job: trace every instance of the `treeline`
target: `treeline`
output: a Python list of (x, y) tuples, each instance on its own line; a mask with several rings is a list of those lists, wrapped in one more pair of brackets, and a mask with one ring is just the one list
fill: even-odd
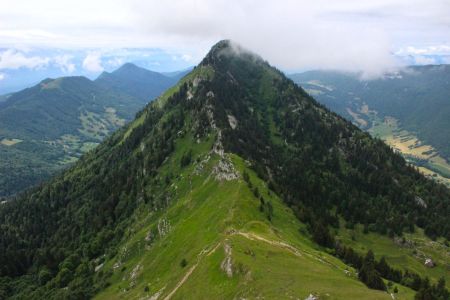
[[(392, 268), (386, 261), (385, 257), (383, 257), (378, 261), (374, 258), (374, 253), (370, 249), (365, 256), (363, 256), (354, 251), (351, 247), (347, 247), (337, 242), (335, 245), (335, 255), (347, 264), (352, 266), (358, 270), (358, 278), (370, 288), (374, 289), (385, 290), (387, 289), (382, 277), (390, 281), (390, 282), (394, 282), (410, 288), (417, 291), (415, 298), (417, 300), (433, 299), (440, 300), (444, 300), (449, 299), (450, 295), (449, 291), (445, 288), (445, 281), (443, 277), (435, 284), (431, 285), (429, 281), (428, 277), (423, 278), (419, 275), (413, 272), (407, 270), (403, 272), (400, 270)], [(395, 287), (394, 292), (397, 290)]]
[[(305, 222), (313, 240), (321, 246), (328, 248), (333, 249), (333, 254), (347, 264), (358, 270), (358, 277), (368, 288), (383, 290), (388, 290), (382, 278), (410, 288), (417, 291), (415, 299), (420, 300), (430, 299), (443, 300), (449, 299), (450, 295), (445, 286), (445, 281), (442, 277), (437, 284), (431, 285), (427, 277), (423, 278), (419, 275), (413, 272), (407, 270), (403, 272), (390, 266), (384, 256), (377, 262), (371, 249), (364, 256), (359, 254), (352, 248), (344, 245), (334, 237), (326, 224), (328, 223), (337, 228), (339, 227), (339, 218), (335, 215), (328, 215), (329, 220), (325, 221), (319, 217), (315, 218), (308, 209), (298, 210), (297, 208), (296, 215), (301, 221)], [(347, 225), (353, 227), (352, 223)], [(364, 231), (367, 233), (367, 226)]]
[[(442, 276), (437, 284), (430, 284), (428, 277), (423, 278), (419, 275), (413, 272), (407, 270), (403, 272), (390, 266), (387, 262), (384, 255), (380, 260), (376, 261), (373, 251), (369, 250), (365, 255), (361, 255), (348, 246), (341, 244), (331, 233), (327, 226), (322, 222), (314, 222), (311, 218), (307, 223), (312, 239), (318, 244), (324, 247), (334, 249), (333, 254), (340, 259), (346, 264), (355, 268), (358, 272), (358, 277), (368, 288), (388, 291), (387, 287), (383, 279), (389, 280), (388, 287), (392, 287), (394, 293), (398, 293), (398, 288), (392, 285), (397, 283), (417, 291), (415, 298), (417, 300), (449, 300), (450, 294), (445, 286), (445, 280)], [(259, 210), (266, 215), (268, 220), (271, 221), (273, 214), (273, 208), (271, 202), (264, 199), (259, 190), (251, 181), (248, 173), (244, 170), (243, 178), (247, 185), (254, 195), (260, 202)]]

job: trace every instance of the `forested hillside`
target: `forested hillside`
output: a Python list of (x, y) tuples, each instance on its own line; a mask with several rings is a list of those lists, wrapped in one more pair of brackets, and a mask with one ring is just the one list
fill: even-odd
[(94, 147), (107, 136), (132, 119), (143, 106), (176, 82), (176, 79), (143, 69), (131, 64), (126, 64), (114, 72), (102, 74), (95, 82), (83, 77), (65, 77), (54, 79), (47, 79), (35, 86), (10, 95), (5, 101), (0, 101), (0, 197), (12, 195), (45, 180), (63, 168), (77, 160), (81, 155)]
[(448, 293), (442, 280), (425, 278), (435, 274), (433, 270), (420, 274), (407, 270), (408, 266), (394, 268), (372, 251), (361, 254), (350, 246), (342, 236), (335, 234), (344, 223), (348, 229), (363, 226), (367, 234), (399, 239), (403, 234), (421, 231), (448, 251), (450, 203), (450, 191), (443, 186), (427, 179), (384, 144), (318, 103), (301, 88), (258, 56), (229, 41), (222, 41), (215, 45), (199, 65), (176, 85), (142, 110), (135, 119), (84, 156), (72, 167), (46, 184), (0, 206), (0, 296), (16, 299), (32, 298), (37, 299), (82, 299), (94, 297), (101, 299), (215, 299), (219, 298), (316, 299), (393, 299), (390, 293), (399, 299), (420, 299), (448, 299)]
[[(399, 130), (404, 129), (415, 135), (422, 143), (432, 145), (445, 160), (450, 161), (450, 65), (429, 65), (425, 66), (412, 66), (398, 71), (385, 74), (383, 78), (364, 80), (360, 79), (359, 74), (330, 71), (313, 71), (290, 75), (293, 80), (305, 88), (321, 102), (329, 108), (355, 122), (364, 129), (371, 128), (375, 118), (369, 112), (376, 112), (378, 118), (393, 117), (398, 121)], [(450, 171), (446, 171), (447, 177), (450, 178)]]

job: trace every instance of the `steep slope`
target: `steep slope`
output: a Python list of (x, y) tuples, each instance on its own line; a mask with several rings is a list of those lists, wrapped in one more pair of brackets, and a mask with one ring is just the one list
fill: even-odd
[[(143, 298), (174, 299), (230, 299), (239, 298), (252, 299), (260, 297), (271, 299), (307, 298), (311, 294), (318, 297), (380, 299), (390, 299), (389, 294), (379, 291), (369, 290), (358, 280), (354, 270), (333, 257), (319, 250), (306, 238), (298, 234), (299, 229), (307, 230), (294, 215), (254, 172), (247, 169), (245, 161), (234, 155), (222, 155), (211, 152), (209, 158), (203, 154), (209, 147), (193, 145), (183, 139), (178, 146), (180, 150), (188, 148), (193, 149), (193, 158), (199, 157), (200, 163), (195, 163), (181, 170), (181, 176), (172, 183), (171, 191), (177, 198), (176, 203), (165, 212), (151, 215), (144, 213), (137, 218), (143, 222), (130, 229), (130, 238), (118, 250), (118, 254), (114, 259), (105, 261), (101, 269), (112, 274), (109, 287), (98, 295), (97, 299)], [(218, 180), (214, 170), (221, 159), (232, 163), (239, 178)], [(243, 178), (241, 174), (249, 174), (249, 180), (273, 210), (270, 221), (267, 212), (260, 210), (261, 202)], [(408, 289), (400, 287), (399, 299), (412, 298), (412, 292)], [(168, 160), (167, 169), (179, 163), (178, 159)]]
[(141, 107), (140, 101), (131, 96), (122, 93), (110, 91), (100, 87), (85, 77), (66, 77), (55, 79), (47, 79), (35, 86), (13, 94), (4, 102), (0, 103), (0, 180), (0, 196), (5, 196), (13, 194), (39, 182), (47, 178), (68, 163), (75, 161), (81, 154), (94, 146), (102, 140), (110, 133), (130, 120)]
[[(347, 261), (347, 251), (340, 242), (334, 242), (331, 232), (338, 231), (340, 218), (352, 223), (365, 223), (369, 231), (399, 235), (405, 230), (414, 230), (416, 225), (424, 226), (428, 235), (448, 237), (449, 190), (425, 179), (381, 142), (372, 139), (353, 125), (322, 107), (286, 77), (261, 59), (228, 41), (216, 44), (198, 67), (137, 115), (136, 119), (106, 140), (60, 176), (16, 200), (0, 205), (0, 289), (7, 298), (86, 298), (95, 296), (101, 299), (208, 299), (253, 298), (280, 299), (315, 297), (335, 299), (392, 299), (385, 291), (367, 288), (357, 277), (355, 269), (329, 254), (334, 253)], [(374, 267), (375, 262), (369, 254), (363, 260), (352, 254), (360, 278), (369, 286), (384, 284)], [(400, 283), (410, 286), (409, 277), (402, 275), (402, 280), (397, 280), (398, 299), (412, 299), (414, 292)]]
[(372, 80), (360, 80), (358, 74), (327, 71), (314, 71), (291, 75), (292, 79), (306, 89), (322, 103), (334, 111), (351, 120), (364, 129), (368, 129), (385, 140), (392, 146), (402, 151), (411, 162), (435, 172), (448, 179), (450, 185), (450, 65), (430, 65), (426, 66), (412, 66), (394, 73), (386, 74), (384, 78)]
[(177, 76), (171, 77), (139, 67), (131, 63), (126, 63), (118, 69), (110, 73), (104, 71), (95, 81), (97, 84), (105, 88), (126, 93), (127, 94), (135, 97), (140, 100), (145, 104), (157, 97), (168, 88), (175, 84), (180, 79)]
[(163, 72), (162, 74), (168, 77), (174, 78), (174, 79), (178, 81), (179, 80), (189, 73), (193, 70), (193, 67), (190, 67), (184, 70), (177, 71), (171, 72)]
[(0, 101), (0, 197), (13, 195), (48, 178), (56, 172), (79, 158), (81, 154), (91, 149), (112, 132), (132, 119), (138, 110), (169, 87), (176, 83), (177, 78), (172, 78), (140, 68), (132, 64), (126, 64), (112, 73), (104, 73), (93, 82), (84, 77), (64, 77), (56, 79), (46, 79), (34, 87), (9, 95), (6, 101)]

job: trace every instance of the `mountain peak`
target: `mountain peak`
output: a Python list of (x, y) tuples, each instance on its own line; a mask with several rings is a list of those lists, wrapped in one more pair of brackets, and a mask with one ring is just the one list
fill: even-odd
[(128, 62), (127, 62), (117, 69), (110, 74), (114, 74), (131, 75), (144, 74), (159, 74), (159, 73), (140, 67), (132, 63)]
[(164, 75), (138, 66), (132, 63), (126, 63), (111, 73), (103, 72), (95, 81), (96, 83), (105, 88), (116, 90), (124, 91), (128, 94), (146, 102), (158, 96), (166, 89), (173, 85), (176, 79)]
[(120, 67), (115, 72), (122, 70), (129, 70), (144, 69), (130, 62), (128, 62), (124, 64)]
[(225, 40), (221, 40), (214, 45), (211, 49), (210, 51), (214, 51), (216, 49), (221, 49), (230, 48), (236, 43), (229, 39), (223, 39)]
[(59, 77), (54, 79), (50, 78), (45, 79), (39, 84), (42, 89), (50, 89), (63, 88), (71, 86), (80, 86), (78, 85), (90, 86), (92, 85), (92, 81), (87, 78), (83, 76), (67, 76), (65, 77)]
[(223, 59), (237, 58), (258, 61), (263, 61), (260, 56), (247, 49), (243, 47), (239, 44), (231, 40), (225, 39), (227, 40), (222, 40), (216, 43), (211, 49), (205, 57), (201, 63), (201, 65), (205, 65), (212, 64)]

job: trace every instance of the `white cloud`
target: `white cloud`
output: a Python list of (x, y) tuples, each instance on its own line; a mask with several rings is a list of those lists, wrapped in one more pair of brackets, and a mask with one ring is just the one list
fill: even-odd
[(76, 67), (74, 63), (70, 61), (73, 59), (73, 56), (65, 54), (63, 55), (59, 55), (54, 57), (54, 61), (57, 66), (65, 73), (72, 73), (75, 71)]
[(171, 58), (173, 61), (180, 61), (189, 62), (193, 60), (193, 59), (192, 55), (188, 54), (183, 54), (179, 55), (172, 55)]
[(147, 5), (139, 1), (134, 1), (137, 16), (149, 36), (165, 41), (169, 44), (174, 41), (188, 45), (198, 45), (205, 48), (197, 51), (205, 53), (211, 44), (220, 39), (227, 38), (234, 40), (259, 54), (270, 62), (284, 69), (327, 68), (350, 70), (364, 70), (369, 73), (381, 73), (386, 68), (393, 66), (395, 62), (391, 54), (391, 41), (387, 30), (370, 20), (354, 18), (357, 21), (349, 21), (353, 19), (345, 14), (350, 13), (360, 16), (368, 10), (380, 8), (373, 5), (361, 5), (360, 1), (344, 0), (337, 3), (321, 0), (313, 1), (296, 1), (292, 0), (266, 1), (246, 0), (242, 1), (216, 0), (198, 0), (194, 1), (166, 1), (158, 4), (152, 3)]
[(418, 47), (410, 46), (402, 48), (395, 52), (396, 55), (446, 55), (450, 55), (450, 45), (442, 44), (438, 45), (434, 45), (423, 47)]
[[(448, 46), (450, 39), (450, 0), (382, 0), (372, 1), (350, 0), (177, 0), (168, 1), (145, 0), (80, 0), (71, 2), (48, 0), (35, 1), (15, 0), (0, 9), (0, 46), (29, 44), (71, 48), (78, 47), (92, 49), (96, 47), (107, 47), (116, 48), (127, 47), (140, 48), (149, 47), (164, 48), (170, 53), (177, 53), (180, 62), (184, 59), (178, 53), (188, 53), (193, 63), (199, 61), (213, 43), (224, 38), (230, 38), (255, 51), (277, 66), (286, 69), (331, 68), (347, 70), (363, 70), (369, 74), (375, 74), (396, 64), (392, 54), (409, 46), (420, 49), (443, 44)], [(427, 55), (419, 50), (418, 55)]]
[(114, 57), (110, 59), (106, 62), (107, 64), (108, 65), (112, 67), (118, 67), (124, 64), (124, 62), (123, 58), (119, 57)]
[(6, 74), (2, 73), (0, 73), (0, 81), (5, 79), (6, 78)]
[(188, 62), (192, 61), (193, 57), (191, 55), (187, 54), (183, 54), (181, 57), (181, 59), (187, 62)]
[(0, 35), (1, 37), (5, 37), (13, 40), (26, 39), (29, 41), (35, 41), (42, 40), (55, 39), (61, 36), (59, 36), (53, 33), (47, 31), (36, 29), (26, 29), (22, 30), (14, 29), (0, 29)]
[(437, 63), (436, 59), (432, 57), (422, 56), (415, 56), (414, 59), (416, 64), (420, 65), (424, 65), (435, 64)]
[(104, 69), (101, 63), (101, 57), (100, 53), (92, 52), (87, 54), (87, 55), (83, 61), (82, 65), (85, 70), (95, 73), (102, 72)]
[(23, 68), (36, 69), (41, 68), (49, 64), (50, 59), (48, 57), (32, 56), (28, 57), (23, 53), (13, 49), (9, 49), (0, 53), (0, 69), (16, 69)]

